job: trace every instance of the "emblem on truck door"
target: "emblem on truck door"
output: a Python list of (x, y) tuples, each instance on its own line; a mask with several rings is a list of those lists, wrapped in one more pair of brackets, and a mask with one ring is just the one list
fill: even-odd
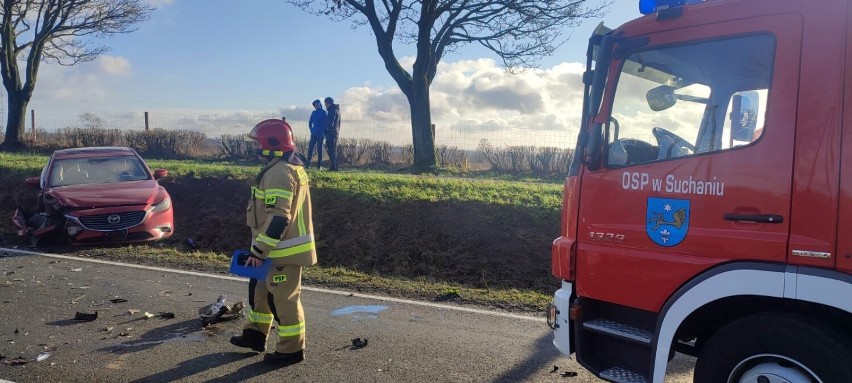
[(690, 201), (682, 199), (658, 198), (648, 198), (646, 216), (646, 232), (651, 240), (655, 243), (661, 246), (669, 247), (677, 245), (683, 241), (687, 234), (689, 226), (690, 206)]

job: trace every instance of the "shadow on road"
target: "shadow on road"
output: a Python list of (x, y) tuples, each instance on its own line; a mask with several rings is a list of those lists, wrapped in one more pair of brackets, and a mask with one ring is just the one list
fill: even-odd
[[(258, 362), (244, 366), (230, 374), (206, 381), (206, 383), (223, 383), (242, 382), (268, 373), (285, 367), (269, 364), (259, 361)], [(257, 355), (255, 354), (247, 354), (250, 355)]]
[(553, 334), (547, 333), (537, 340), (530, 350), (526, 359), (520, 362), (501, 376), (494, 380), (495, 383), (512, 383), (520, 381), (535, 381), (534, 376), (541, 373), (546, 370), (549, 371), (554, 360), (562, 355), (552, 346), (552, 340)]
[[(230, 352), (228, 353), (218, 353), (201, 356), (182, 362), (173, 368), (165, 371), (132, 381), (131, 383), (158, 382), (170, 382), (175, 381), (209, 370), (213, 366), (221, 366), (240, 361), (247, 358), (256, 357), (257, 353), (246, 353)], [(228, 380), (228, 382), (235, 382), (241, 380), (237, 379), (235, 380)]]
[(109, 352), (117, 354), (123, 354), (137, 352), (145, 350), (167, 342), (205, 342), (207, 337), (199, 332), (202, 328), (200, 320), (194, 318), (187, 320), (152, 329), (138, 337), (133, 337), (122, 343), (117, 345), (106, 347), (96, 350), (99, 352)]

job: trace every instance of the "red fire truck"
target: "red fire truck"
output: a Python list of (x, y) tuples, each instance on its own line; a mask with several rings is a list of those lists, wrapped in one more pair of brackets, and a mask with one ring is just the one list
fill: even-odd
[(697, 357), (694, 382), (852, 382), (852, 0), (641, 0), (644, 16), (611, 31), (593, 35), (589, 43), (581, 132), (565, 186), (561, 233), (552, 246), (552, 273), (563, 281), (547, 313), (556, 348), (605, 380), (616, 382), (664, 382), (668, 362), (676, 352)]

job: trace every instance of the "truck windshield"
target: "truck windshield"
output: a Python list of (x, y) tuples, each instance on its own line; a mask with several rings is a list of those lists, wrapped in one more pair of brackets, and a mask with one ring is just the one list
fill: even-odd
[(775, 41), (773, 35), (761, 34), (747, 36), (689, 43), (646, 49), (629, 53), (621, 63), (621, 73), (613, 100), (611, 118), (606, 130), (607, 154), (607, 167), (618, 167), (730, 149), (754, 143), (763, 133), (763, 123), (772, 75)]

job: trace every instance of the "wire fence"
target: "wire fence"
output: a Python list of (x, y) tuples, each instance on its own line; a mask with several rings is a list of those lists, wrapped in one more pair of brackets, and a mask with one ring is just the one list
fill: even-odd
[[(94, 128), (132, 130), (160, 129), (169, 130), (186, 130), (204, 133), (209, 139), (217, 139), (224, 135), (239, 135), (247, 133), (256, 123), (265, 119), (282, 118), (278, 113), (241, 111), (225, 112), (156, 112), (134, 111), (123, 112), (97, 111), (83, 111), (76, 113), (31, 112), (26, 115), (26, 135), (31, 136), (32, 132), (53, 132), (66, 128)], [(550, 147), (562, 149), (573, 149), (577, 133), (576, 129), (556, 126), (548, 130), (534, 130), (522, 126), (508, 128), (496, 126), (463, 124), (445, 124), (439, 123), (435, 125), (435, 146), (445, 145), (465, 150), (476, 150), (483, 140), (495, 147)], [(341, 124), (340, 138), (365, 139), (387, 142), (395, 146), (405, 146), (413, 142), (410, 121), (354, 120), (346, 119), (344, 114)], [(305, 139), (309, 138), (308, 125), (306, 120), (286, 118), (293, 128), (296, 137)]]

